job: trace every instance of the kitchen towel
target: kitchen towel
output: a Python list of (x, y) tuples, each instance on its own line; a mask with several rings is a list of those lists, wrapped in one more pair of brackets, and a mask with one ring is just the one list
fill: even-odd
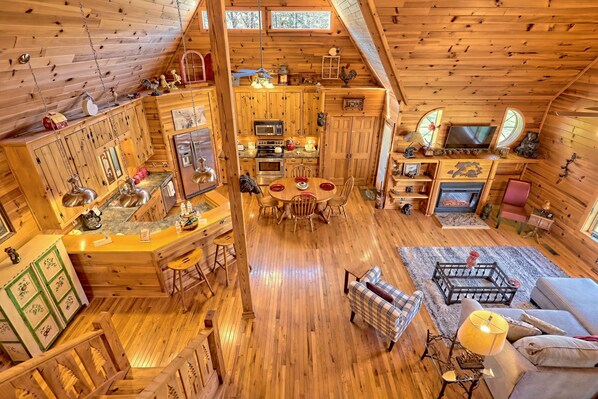
[(175, 196), (175, 191), (174, 186), (172, 181), (170, 181), (167, 185), (166, 187), (167, 191), (169, 197), (171, 197)]

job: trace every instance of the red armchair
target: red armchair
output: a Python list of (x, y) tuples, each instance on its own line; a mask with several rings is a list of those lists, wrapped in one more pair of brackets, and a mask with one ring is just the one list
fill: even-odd
[(513, 179), (509, 179), (498, 214), (496, 228), (498, 228), (503, 218), (520, 222), (518, 233), (519, 235), (528, 219), (528, 216), (525, 210), (525, 205), (529, 196), (531, 188), (531, 182)]

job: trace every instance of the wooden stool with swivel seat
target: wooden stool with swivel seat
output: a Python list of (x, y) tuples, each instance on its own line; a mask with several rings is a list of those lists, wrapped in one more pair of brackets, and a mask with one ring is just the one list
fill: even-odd
[[(187, 312), (188, 309), (185, 305), (184, 291), (185, 291), (182, 278), (182, 272), (189, 269), (194, 266), (199, 276), (199, 284), (206, 283), (213, 296), (214, 292), (205, 274), (201, 269), (199, 262), (203, 256), (203, 251), (201, 248), (197, 248), (177, 258), (172, 261), (168, 262), (167, 267), (173, 271), (173, 275), (172, 284), (173, 286), (171, 295), (174, 295), (175, 289), (180, 292), (183, 308), (183, 313)], [(180, 287), (176, 287), (176, 276), (178, 275)]]
[[(218, 268), (222, 268), (225, 270), (226, 280), (226, 286), (230, 285), (229, 284), (228, 273), (228, 263), (227, 248), (232, 245), (235, 252), (232, 258), (236, 258), (236, 250), (235, 245), (234, 232), (231, 230), (223, 234), (222, 234), (214, 239), (213, 242), (216, 246), (216, 252), (214, 258), (214, 263), (212, 267), (213, 273)], [(223, 258), (223, 264), (218, 259), (219, 251), (222, 246)], [(249, 264), (249, 270), (252, 271), (252, 266)]]

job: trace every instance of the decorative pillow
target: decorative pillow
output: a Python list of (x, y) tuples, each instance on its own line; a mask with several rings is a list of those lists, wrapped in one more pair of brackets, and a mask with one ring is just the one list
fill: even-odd
[(541, 335), (543, 331), (526, 322), (520, 320), (516, 320), (512, 318), (507, 316), (503, 316), (509, 325), (507, 336), (507, 340), (510, 342), (514, 342), (524, 337), (531, 336)]
[(586, 341), (594, 342), (598, 342), (598, 336), (596, 335), (590, 335), (588, 336), (574, 336), (574, 338), (579, 339)]
[(527, 337), (520, 339), (512, 345), (533, 364), (538, 366), (557, 367), (594, 367), (598, 365), (598, 343), (586, 341), (570, 337), (551, 335), (540, 335), (542, 336)]
[(520, 319), (521, 320), (530, 324), (536, 327), (544, 333), (554, 335), (566, 335), (566, 331), (563, 330), (558, 327), (536, 317), (530, 315), (525, 312), (521, 314)]
[(373, 292), (388, 302), (392, 304), (393, 303), (393, 299), (392, 295), (380, 287), (370, 283), (371, 282), (366, 282), (366, 286), (369, 290)]

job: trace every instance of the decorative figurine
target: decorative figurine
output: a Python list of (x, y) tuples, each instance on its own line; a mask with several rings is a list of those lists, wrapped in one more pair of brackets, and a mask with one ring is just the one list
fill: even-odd
[(357, 75), (356, 71), (352, 69), (347, 73), (346, 69), (348, 66), (347, 64), (347, 67), (343, 66), (341, 66), (340, 74), (339, 76), (340, 78), (344, 83), (343, 87), (347, 88), (351, 86), (349, 86), (349, 82), (354, 79)]
[(166, 79), (165, 75), (160, 75), (160, 83), (162, 88), (163, 88), (166, 93), (170, 92), (170, 85), (166, 80)]
[(411, 213), (412, 208), (412, 204), (408, 204), (410, 203), (403, 205), (401, 208), (401, 212), (406, 215), (410, 215)]
[(176, 87), (176, 84), (181, 84), (181, 76), (180, 76), (176, 73), (176, 69), (172, 69), (170, 72), (172, 76), (173, 80), (171, 83), (171, 90), (178, 89), (178, 87)]
[(526, 137), (522, 141), (519, 146), (515, 149), (515, 153), (520, 156), (527, 158), (531, 158), (535, 159), (538, 155), (538, 149), (540, 144), (539, 142), (538, 133), (534, 132), (528, 132)]
[(21, 257), (20, 256), (15, 249), (11, 247), (7, 247), (6, 249), (5, 247), (5, 251), (8, 255), (13, 264), (17, 264), (21, 261)]
[(141, 83), (141, 85), (147, 89), (149, 89), (153, 90), (151, 94), (151, 96), (157, 96), (161, 95), (161, 93), (158, 89), (159, 85), (159, 82), (155, 80), (144, 79)]
[(118, 106), (119, 105), (120, 105), (118, 101), (118, 94), (115, 87), (114, 87), (110, 89), (111, 94), (113, 95), (114, 105)]
[(492, 211), (492, 205), (489, 203), (487, 203), (483, 208), (480, 217), (483, 220), (488, 220)]
[(413, 191), (414, 187), (412, 186), (407, 186), (405, 191), (407, 192), (405, 193), (413, 193)]
[(478, 259), (480, 255), (479, 253), (475, 251), (471, 251), (469, 254), (469, 256), (466, 260), (466, 266), (468, 269), (472, 269), (476, 266), (477, 262), (477, 258)]

